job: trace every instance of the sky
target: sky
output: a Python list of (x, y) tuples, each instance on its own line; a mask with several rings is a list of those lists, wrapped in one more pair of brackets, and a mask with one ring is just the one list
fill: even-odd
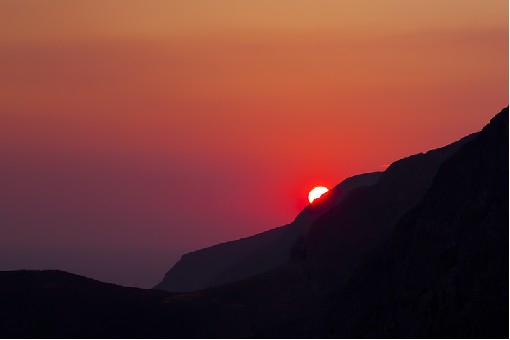
[(0, 0), (0, 245), (0, 270), (27, 269), (61, 269), (108, 282), (149, 288), (156, 284), (184, 252), (247, 236), (289, 223), (307, 203), (308, 191), (316, 185), (332, 187), (351, 175), (381, 170), (399, 158), (445, 145), (480, 129), (508, 103), (508, 1), (498, 0), (349, 0), (70, 0)]

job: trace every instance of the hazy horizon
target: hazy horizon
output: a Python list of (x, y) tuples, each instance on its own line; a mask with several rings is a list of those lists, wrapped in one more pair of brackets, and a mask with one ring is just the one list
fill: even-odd
[(409, 155), (444, 146), (480, 129), (508, 103), (508, 3), (504, 1), (313, 1), (305, 2), (283, 1), (125, 1), (0, 0), (0, 215), (2, 219), (0, 246), (0, 270), (57, 268), (105, 281), (131, 286), (152, 287), (183, 253), (254, 234), (291, 222), (307, 202), (308, 191), (316, 185), (332, 187), (351, 175), (383, 170), (387, 164)]

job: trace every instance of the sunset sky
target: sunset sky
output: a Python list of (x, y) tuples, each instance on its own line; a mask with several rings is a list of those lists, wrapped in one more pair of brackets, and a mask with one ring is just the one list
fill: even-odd
[(162, 1), (152, 0), (0, 0), (0, 263), (0, 270), (44, 268), (60, 269), (110, 282), (151, 288), (184, 252), (247, 236), (291, 222), (308, 201), (308, 191), (316, 185), (332, 187), (350, 175), (381, 170), (397, 159), (447, 144), (481, 128), (508, 103), (508, 0), (384, 0), (200, 0)]

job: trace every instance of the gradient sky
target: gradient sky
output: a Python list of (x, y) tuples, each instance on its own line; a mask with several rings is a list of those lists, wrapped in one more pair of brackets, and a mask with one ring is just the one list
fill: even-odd
[(292, 221), (307, 202), (307, 191), (318, 184), (330, 187), (355, 174), (380, 170), (396, 159), (445, 145), (479, 129), (508, 102), (508, 1), (498, 0), (413, 0), (330, 0), (185, 0), (179, 1), (135, 0), (0, 0), (0, 255), (0, 270), (27, 268), (58, 268), (109, 282), (146, 287), (156, 284), (183, 252), (257, 233)]

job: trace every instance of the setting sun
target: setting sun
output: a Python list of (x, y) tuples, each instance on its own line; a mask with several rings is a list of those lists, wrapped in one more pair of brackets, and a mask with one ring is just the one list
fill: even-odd
[(317, 186), (319, 187), (316, 187), (309, 192), (308, 198), (310, 203), (311, 203), (316, 199), (320, 197), (325, 193), (329, 191), (328, 188), (321, 186)]

